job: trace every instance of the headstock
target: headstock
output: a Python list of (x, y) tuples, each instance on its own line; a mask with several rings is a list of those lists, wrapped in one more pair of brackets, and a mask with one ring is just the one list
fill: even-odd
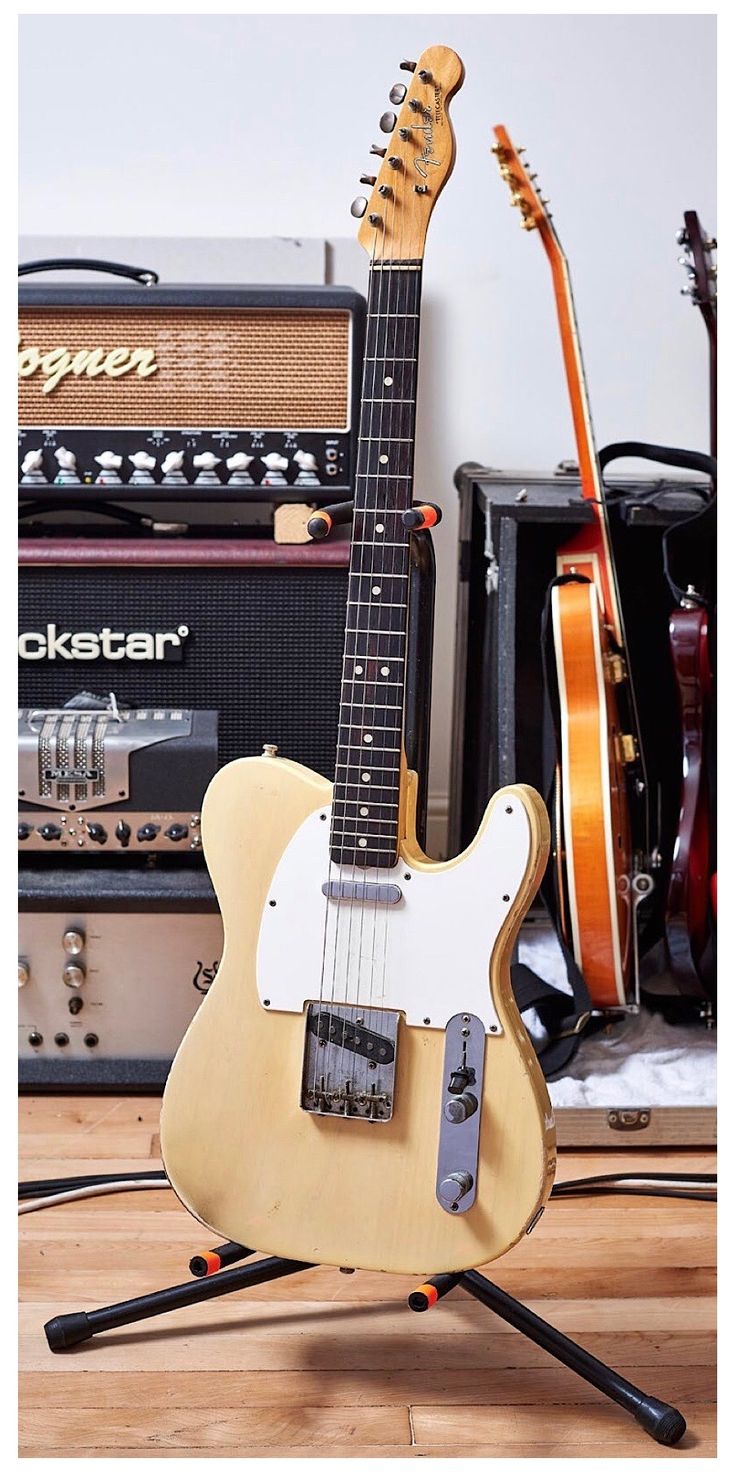
[(549, 201), (543, 198), (537, 183), (537, 175), (531, 172), (521, 156), (526, 150), (515, 145), (502, 125), (496, 125), (493, 130), (497, 141), (490, 149), (496, 158), (501, 175), (511, 190), (510, 204), (520, 210), (520, 224), (524, 230), (539, 229), (547, 244), (548, 240), (555, 238), (548, 207)]
[(453, 95), (463, 83), (464, 67), (456, 52), (442, 45), (428, 48), (417, 63), (403, 61), (399, 68), (411, 73), (411, 82), (394, 84), (388, 98), (399, 111), (389, 110), (380, 117), (380, 129), (391, 138), (386, 147), (373, 145), (370, 152), (381, 160), (377, 175), (361, 175), (361, 183), (372, 186), (370, 196), (354, 200), (350, 211), (361, 220), (357, 238), (374, 260), (418, 260), (423, 258), (427, 227), (435, 203), (454, 165), (455, 140), (447, 109)]
[(679, 258), (679, 264), (685, 267), (688, 278), (688, 285), (681, 288), (681, 294), (688, 296), (707, 318), (716, 311), (716, 284), (717, 268), (713, 261), (713, 253), (717, 247), (716, 238), (710, 238), (703, 229), (695, 211), (685, 211), (684, 216), (684, 225), (677, 234), (677, 243), (684, 248), (684, 255)]

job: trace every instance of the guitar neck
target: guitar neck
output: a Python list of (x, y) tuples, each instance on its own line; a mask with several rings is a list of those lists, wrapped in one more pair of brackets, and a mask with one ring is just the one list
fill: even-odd
[(599, 582), (599, 591), (606, 620), (620, 646), (624, 644), (623, 624), (600, 468), (594, 437), (588, 392), (568, 263), (551, 226), (541, 237), (551, 266), (556, 306), (567, 385), (573, 421), (582, 493), (594, 510), (594, 539), (597, 543)]
[(402, 519), (412, 500), (421, 285), (421, 260), (373, 262), (370, 270), (365, 361), (362, 395), (336, 769), (331, 827), (331, 857), (340, 863), (391, 868), (397, 858), (407, 644), (409, 588), (409, 538)]

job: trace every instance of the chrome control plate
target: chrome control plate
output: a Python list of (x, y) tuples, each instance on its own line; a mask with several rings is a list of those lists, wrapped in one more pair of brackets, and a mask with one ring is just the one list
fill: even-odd
[(486, 1034), (483, 1021), (471, 1012), (457, 1013), (447, 1023), (442, 1086), (436, 1195), (439, 1206), (452, 1215), (466, 1213), (476, 1200)]

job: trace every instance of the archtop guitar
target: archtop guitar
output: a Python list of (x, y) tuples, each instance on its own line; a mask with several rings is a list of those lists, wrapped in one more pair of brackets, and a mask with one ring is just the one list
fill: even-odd
[(496, 126), (493, 151), (525, 230), (538, 230), (551, 267), (566, 379), (572, 414), (583, 497), (592, 517), (557, 553), (556, 575), (563, 580), (551, 589), (551, 610), (560, 712), (561, 745), (556, 804), (555, 865), (562, 926), (597, 1009), (625, 1007), (630, 1003), (634, 970), (635, 916), (638, 903), (650, 892), (653, 883), (632, 850), (632, 810), (645, 831), (646, 784), (607, 514), (594, 437), (568, 265), (541, 190), (504, 127)]
[(520, 784), (493, 797), (473, 844), (455, 860), (434, 863), (419, 848), (415, 834), (416, 776), (406, 768), (402, 741), (407, 649), (409, 550), (422, 264), (429, 216), (452, 167), (455, 147), (447, 106), (463, 80), (463, 66), (452, 49), (430, 48), (389, 95), (396, 109), (380, 119), (389, 146), (373, 148), (378, 174), (363, 176), (370, 195), (352, 206), (370, 262), (366, 345), (335, 784), (290, 760), (268, 756), (246, 758), (221, 769), (207, 792), (202, 817), (204, 849), (224, 917), (225, 947), (218, 975), (178, 1050), (162, 1104), (162, 1151), (171, 1184), (190, 1211), (216, 1233), (256, 1249), (299, 1260), (390, 1271), (461, 1270), (501, 1255), (535, 1223), (550, 1190), (554, 1171), (554, 1128), (543, 1078), (513, 1001), (509, 978), (510, 950), (546, 863), (549, 839), (545, 808), (536, 793)]

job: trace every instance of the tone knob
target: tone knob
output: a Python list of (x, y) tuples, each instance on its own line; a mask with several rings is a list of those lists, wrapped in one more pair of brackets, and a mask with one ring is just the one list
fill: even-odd
[(153, 478), (152, 473), (156, 465), (156, 457), (145, 451), (138, 451), (128, 457), (133, 467), (133, 473), (131, 479), (133, 484), (153, 484)]
[(100, 468), (100, 472), (96, 479), (98, 484), (121, 484), (119, 473), (122, 463), (122, 455), (109, 451), (103, 451), (100, 455), (93, 457)]
[(61, 446), (53, 453), (59, 468), (56, 479), (57, 483), (66, 484), (79, 484), (76, 455), (65, 447)]
[(56, 825), (50, 822), (43, 825), (39, 830), (40, 835), (44, 841), (52, 841), (61, 838), (61, 829)]
[(70, 962), (65, 965), (63, 969), (63, 980), (65, 985), (73, 990), (77, 990), (83, 986), (86, 978), (86, 972), (84, 966), (78, 962)]
[(26, 960), (18, 958), (18, 987), (20, 988), (26, 985), (30, 979), (30, 965)]
[(466, 1092), (459, 1096), (455, 1096), (447, 1100), (444, 1110), (445, 1117), (450, 1123), (457, 1124), (463, 1123), (474, 1114), (478, 1106), (478, 1100), (472, 1093)]
[(71, 928), (64, 932), (62, 939), (62, 945), (65, 952), (71, 956), (77, 956), (82, 952), (85, 946), (85, 936), (83, 932), (75, 928)]
[(267, 455), (262, 457), (262, 462), (270, 473), (276, 471), (283, 472), (288, 468), (288, 459), (277, 452), (271, 452)]
[(473, 1185), (473, 1177), (466, 1171), (451, 1172), (440, 1184), (438, 1188), (438, 1195), (442, 1204), (451, 1207), (457, 1204), (470, 1190)]
[(160, 830), (160, 826), (150, 822), (141, 826), (137, 832), (137, 838), (139, 842), (152, 842), (156, 837)]
[(302, 471), (316, 471), (317, 467), (317, 461), (314, 454), (300, 449), (295, 452), (293, 459)]

